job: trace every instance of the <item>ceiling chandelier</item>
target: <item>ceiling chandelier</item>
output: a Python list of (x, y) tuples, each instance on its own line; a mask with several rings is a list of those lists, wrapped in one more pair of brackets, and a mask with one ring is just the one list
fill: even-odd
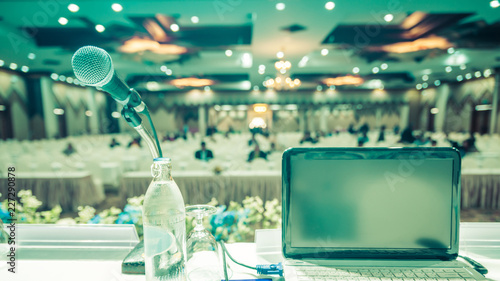
[(360, 85), (364, 83), (364, 79), (358, 76), (346, 75), (348, 76), (341, 76), (333, 78), (326, 78), (322, 80), (323, 83), (329, 86), (353, 85)]
[(215, 83), (213, 80), (209, 79), (203, 79), (192, 77), (188, 77), (190, 78), (181, 78), (175, 79), (171, 81), (170, 82), (171, 85), (181, 88), (186, 87), (201, 87), (213, 85)]
[(291, 69), (291, 65), (290, 61), (282, 60), (276, 62), (274, 66), (278, 72), (276, 78), (270, 78), (264, 81), (264, 86), (269, 89), (282, 90), (289, 90), (300, 86), (302, 82), (298, 79), (291, 79), (287, 72)]

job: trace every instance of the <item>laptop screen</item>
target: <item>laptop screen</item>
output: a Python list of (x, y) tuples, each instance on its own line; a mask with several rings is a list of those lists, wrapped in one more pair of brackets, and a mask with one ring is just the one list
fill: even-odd
[(458, 214), (454, 210), (454, 189), (458, 183), (453, 181), (457, 156), (451, 149), (446, 152), (431, 150), (423, 151), (403, 149), (399, 151), (392, 149), (343, 149), (333, 148), (324, 150), (312, 148), (287, 153), (287, 173), (288, 180), (285, 201), (284, 228), (289, 240), (286, 245), (291, 252), (304, 254), (322, 252), (330, 256), (349, 257), (364, 257), (402, 255), (406, 254), (410, 257), (432, 255), (454, 252), (455, 243), (453, 235)]

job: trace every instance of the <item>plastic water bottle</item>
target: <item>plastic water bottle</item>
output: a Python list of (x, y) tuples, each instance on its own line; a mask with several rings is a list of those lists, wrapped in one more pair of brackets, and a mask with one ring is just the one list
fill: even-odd
[(186, 234), (185, 219), (185, 207), (182, 195), (178, 187), (171, 176), (171, 160), (168, 158), (156, 158), (151, 168), (152, 174), (154, 178), (146, 191), (143, 207), (143, 217), (146, 281), (166, 280), (185, 281)]

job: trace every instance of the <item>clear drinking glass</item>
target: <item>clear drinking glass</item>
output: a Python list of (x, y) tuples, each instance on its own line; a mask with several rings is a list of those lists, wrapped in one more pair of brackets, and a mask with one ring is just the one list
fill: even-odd
[(186, 244), (187, 244), (187, 258), (186, 269), (188, 280), (195, 281), (220, 281), (221, 279), (219, 255), (217, 243), (213, 235), (203, 227), (203, 217), (216, 213), (216, 208), (208, 205), (194, 205), (192, 206), (186, 207), (186, 215), (194, 217), (196, 224), (194, 229), (189, 233)]

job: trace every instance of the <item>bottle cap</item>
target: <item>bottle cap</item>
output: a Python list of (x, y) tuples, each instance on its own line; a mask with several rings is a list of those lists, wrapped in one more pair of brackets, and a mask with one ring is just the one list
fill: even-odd
[(161, 157), (157, 158), (154, 158), (154, 162), (166, 162), (170, 163), (171, 161), (171, 159), (167, 157)]

